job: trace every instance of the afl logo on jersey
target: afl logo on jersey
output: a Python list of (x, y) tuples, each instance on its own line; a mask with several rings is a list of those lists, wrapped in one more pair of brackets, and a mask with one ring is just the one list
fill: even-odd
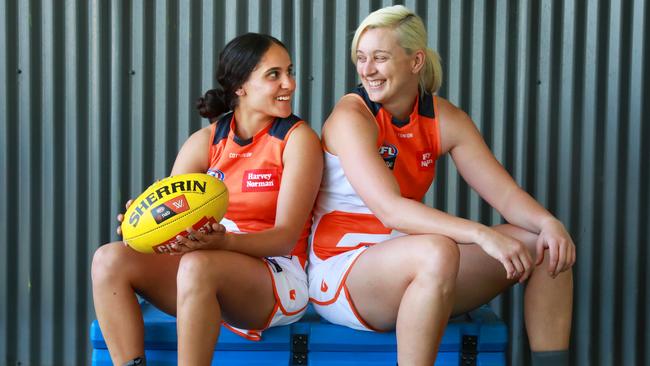
[(392, 170), (394, 167), (396, 158), (398, 154), (398, 149), (392, 144), (385, 143), (379, 147), (379, 153), (383, 159), (388, 168)]
[(225, 174), (221, 171), (217, 169), (209, 169), (207, 172), (207, 174), (213, 176), (222, 181), (224, 180), (225, 176)]

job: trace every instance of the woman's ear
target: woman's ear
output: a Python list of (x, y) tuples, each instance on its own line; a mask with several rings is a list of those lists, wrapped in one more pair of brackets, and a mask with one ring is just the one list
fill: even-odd
[(419, 73), (425, 64), (426, 56), (425, 52), (422, 50), (418, 50), (416, 51), (415, 52), (414, 57), (412, 61), (412, 73), (415, 74)]
[(235, 91), (236, 96), (237, 95), (240, 96), (240, 97), (245, 95), (246, 94), (243, 88), (240, 88)]

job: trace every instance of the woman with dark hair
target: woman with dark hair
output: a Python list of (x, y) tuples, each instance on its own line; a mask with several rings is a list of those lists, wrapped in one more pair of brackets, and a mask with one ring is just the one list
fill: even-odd
[[(571, 268), (575, 261), (575, 245), (562, 223), (541, 206), (516, 183), (494, 157), (470, 118), (451, 103), (435, 95), (442, 82), (442, 68), (437, 54), (427, 47), (427, 33), (421, 18), (405, 7), (398, 5), (377, 10), (364, 19), (354, 35), (351, 52), (361, 84), (338, 102), (322, 129), (322, 145), (325, 150), (325, 165), (322, 185), (315, 208), (309, 267), (310, 294), (317, 312), (331, 322), (367, 331), (396, 329), (399, 365), (432, 365), (449, 316), (476, 308), (516, 283), (525, 283), (525, 321), (534, 365), (568, 365), (568, 351), (571, 323), (573, 286)], [(428, 207), (421, 202), (434, 178), (436, 159), (448, 153), (461, 175), (488, 203), (502, 214), (507, 224), (490, 227)]]
[(154, 255), (138, 253), (118, 242), (101, 246), (95, 254), (92, 266), (93, 291), (96, 313), (114, 363), (120, 365), (144, 364), (142, 315), (135, 294), (139, 294), (162, 310), (177, 317), (178, 341), (178, 361), (180, 365), (209, 365), (222, 322), (239, 334), (253, 340), (261, 339), (261, 331), (269, 327), (295, 322), (303, 315), (308, 301), (306, 276), (304, 270), (306, 262), (306, 243), (311, 223), (311, 211), (322, 175), (322, 156), (318, 137), (304, 121), (292, 114), (291, 102), (295, 86), (292, 62), (285, 46), (272, 36), (249, 33), (233, 39), (220, 54), (217, 74), (218, 88), (207, 92), (196, 104), (200, 114), (215, 122), (191, 135), (178, 153), (171, 175), (198, 172), (211, 174), (224, 181), (229, 190), (230, 202), (224, 219), (207, 234), (189, 230), (193, 239), (178, 238), (175, 255)]

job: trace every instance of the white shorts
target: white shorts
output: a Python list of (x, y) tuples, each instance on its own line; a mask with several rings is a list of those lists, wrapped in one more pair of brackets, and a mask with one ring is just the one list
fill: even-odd
[(345, 283), (348, 273), (358, 258), (368, 247), (361, 247), (329, 258), (317, 264), (310, 263), (308, 268), (309, 278), (309, 295), (315, 309), (318, 314), (331, 323), (346, 326), (354, 329), (368, 331), (376, 331), (363, 320), (359, 315), (352, 301)]
[(263, 330), (275, 326), (290, 324), (300, 320), (306, 310), (309, 301), (307, 278), (306, 274), (297, 256), (278, 256), (276, 257), (268, 257), (263, 259), (267, 266), (273, 285), (276, 302), (273, 310), (264, 328), (259, 330), (247, 330), (234, 327), (224, 322), (224, 325), (235, 333), (250, 340), (259, 341)]

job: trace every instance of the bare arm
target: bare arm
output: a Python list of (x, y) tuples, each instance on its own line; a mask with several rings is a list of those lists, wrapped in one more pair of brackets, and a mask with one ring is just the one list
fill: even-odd
[(323, 139), (329, 151), (339, 157), (346, 176), (355, 190), (374, 214), (388, 227), (411, 234), (438, 233), (449, 237), (460, 243), (469, 243), (474, 241), (474, 232), (478, 230), (479, 224), (455, 217), (439, 210), (428, 207), (421, 203), (401, 196), (397, 181), (377, 152), (376, 143), (378, 131), (371, 115), (353, 98), (343, 98), (338, 104), (325, 125), (323, 132)]
[(443, 143), (443, 150), (449, 151), (460, 173), (467, 182), (473, 188), (510, 223), (540, 235), (537, 245), (537, 264), (542, 263), (544, 256), (544, 249), (549, 249), (550, 261), (548, 270), (550, 274), (554, 276), (572, 266), (575, 261), (575, 247), (567, 231), (559, 221), (518, 185), (492, 154), (476, 127), (467, 114), (446, 101), (439, 98), (439, 117), (441, 121), (441, 132)]
[(410, 234), (438, 234), (447, 236), (459, 243), (477, 243), (490, 255), (500, 261), (504, 266), (510, 279), (522, 274), (522, 282), (531, 273), (532, 259), (521, 243), (479, 223), (457, 217), (427, 206), (420, 202), (402, 197), (397, 183), (392, 173), (385, 165), (376, 150), (377, 128), (370, 114), (356, 98), (343, 98), (338, 104), (327, 122), (323, 131), (323, 139), (330, 152), (339, 157), (346, 176), (355, 190), (374, 214), (388, 227)]
[[(208, 152), (210, 133), (211, 135), (210, 127), (205, 127), (191, 135), (185, 142), (178, 153), (170, 175), (176, 175), (188, 173), (205, 173), (208, 168)], [(119, 224), (116, 230), (117, 234), (121, 237), (121, 224), (124, 218), (124, 214), (120, 212), (117, 216), (117, 220)], [(130, 207), (132, 201), (130, 198), (125, 205), (126, 210)]]
[(496, 159), (491, 152), (477, 129), (467, 114), (439, 97), (439, 117), (441, 121), (441, 135), (444, 142), (443, 149), (448, 150), (459, 172), (471, 187), (504, 217), (508, 222), (534, 232), (540, 232), (539, 223), (544, 219), (549, 219), (554, 217), (535, 201), (530, 195), (520, 188), (508, 173)]
[(191, 173), (205, 173), (209, 167), (208, 151), (209, 151), (211, 131), (209, 126), (208, 126), (192, 134), (185, 142), (178, 153), (171, 172), (171, 176), (175, 175)]
[(307, 220), (309, 219), (322, 177), (322, 153), (317, 135), (306, 125), (301, 125), (295, 129), (289, 138), (283, 154), (284, 169), (278, 199), (276, 211), (276, 221), (273, 228), (254, 233), (240, 234), (225, 233), (222, 227), (214, 227), (214, 232), (207, 234), (193, 231), (196, 241), (181, 239), (183, 246), (187, 246), (179, 251), (183, 252), (196, 249), (218, 249), (234, 251), (253, 256), (260, 257), (283, 255), (289, 254), (297, 242)]

